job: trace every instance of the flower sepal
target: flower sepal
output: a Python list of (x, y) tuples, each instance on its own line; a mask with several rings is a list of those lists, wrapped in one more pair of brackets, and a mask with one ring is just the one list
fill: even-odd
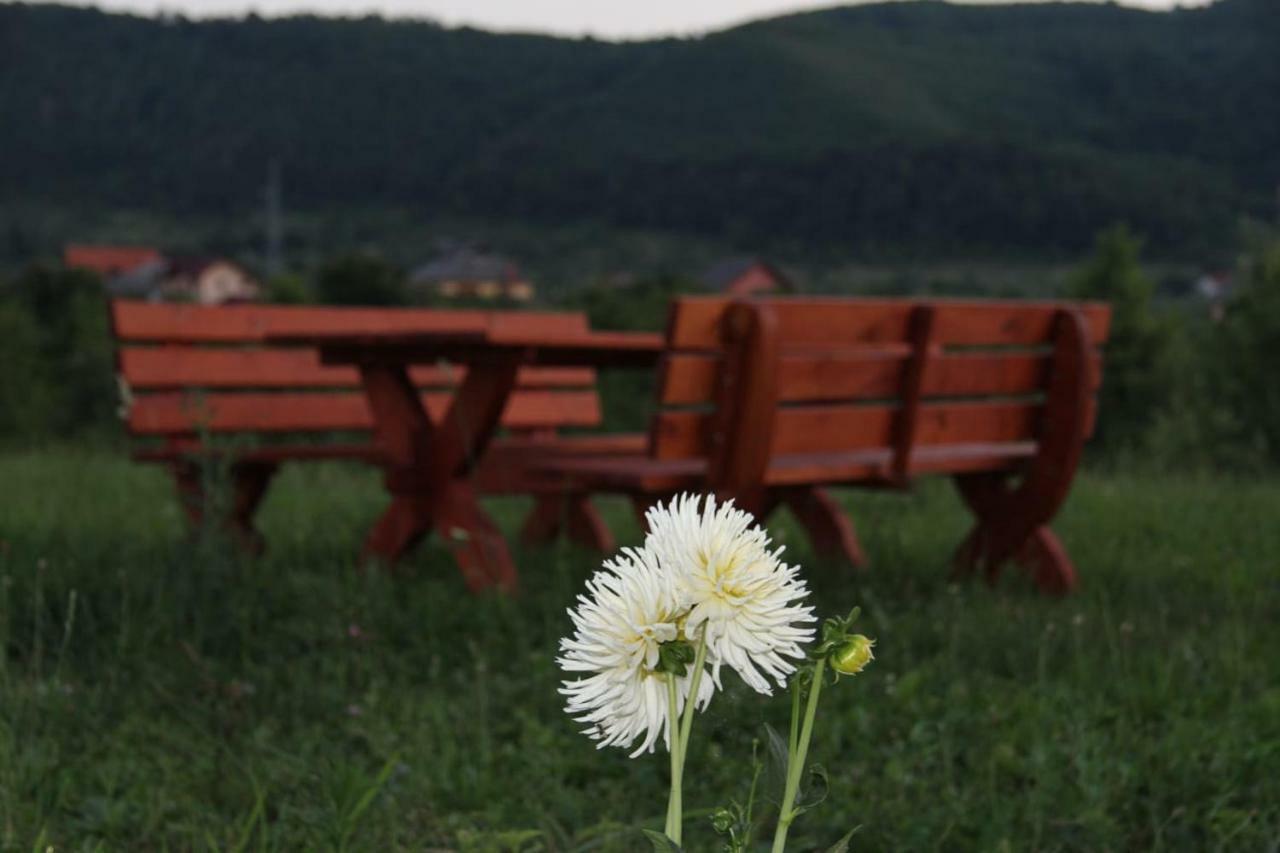
[(694, 646), (686, 640), (673, 640), (660, 644), (658, 649), (659, 659), (655, 671), (669, 674), (679, 677), (683, 677), (687, 674), (689, 667), (696, 659), (696, 651)]

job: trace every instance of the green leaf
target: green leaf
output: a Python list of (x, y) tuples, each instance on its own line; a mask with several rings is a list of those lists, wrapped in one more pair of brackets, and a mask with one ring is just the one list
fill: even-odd
[(797, 816), (819, 805), (826, 799), (829, 792), (829, 778), (826, 770), (821, 764), (812, 764), (808, 770), (808, 780), (799, 790), (793, 812)]
[(787, 741), (776, 729), (766, 723), (764, 727), (766, 733), (767, 753), (766, 770), (768, 791), (775, 802), (781, 802), (785, 789), (789, 760), (789, 749)]
[(654, 830), (646, 829), (641, 829), (651, 843), (655, 853), (683, 853), (682, 848), (671, 839), (663, 833)]
[(847, 853), (850, 840), (857, 831), (858, 826), (848, 832), (838, 841), (833, 845), (827, 849), (826, 853)]

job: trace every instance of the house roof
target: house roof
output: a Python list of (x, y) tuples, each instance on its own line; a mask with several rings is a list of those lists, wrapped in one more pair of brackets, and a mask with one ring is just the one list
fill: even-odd
[(144, 298), (150, 296), (160, 281), (167, 274), (168, 262), (161, 257), (141, 264), (125, 272), (106, 278), (105, 288), (114, 296), (129, 298)]
[(522, 280), (523, 276), (515, 264), (500, 256), (478, 252), (471, 249), (459, 249), (440, 256), (413, 269), (409, 276), (409, 284), (435, 284), (447, 281), (470, 282), (495, 281), (507, 283)]
[(244, 271), (240, 265), (226, 258), (198, 256), (181, 256), (165, 258), (159, 256), (121, 273), (107, 276), (105, 285), (107, 290), (116, 296), (138, 298), (148, 297), (165, 281), (179, 277), (197, 279), (203, 271), (216, 264), (226, 264)]
[(162, 260), (161, 252), (152, 247), (135, 246), (83, 245), (71, 244), (64, 248), (64, 264), (68, 267), (87, 269), (102, 275), (113, 275), (129, 271), (148, 263)]
[(225, 264), (241, 269), (239, 264), (226, 258), (214, 256), (200, 256), (188, 255), (186, 256), (174, 256), (169, 258), (166, 270), (167, 276), (186, 276), (197, 277), (207, 269), (216, 264)]
[(709, 288), (716, 291), (723, 291), (753, 268), (761, 266), (777, 283), (779, 288), (785, 290), (793, 290), (794, 286), (790, 279), (776, 267), (763, 259), (752, 256), (739, 256), (722, 259), (706, 270), (701, 277), (702, 282)]

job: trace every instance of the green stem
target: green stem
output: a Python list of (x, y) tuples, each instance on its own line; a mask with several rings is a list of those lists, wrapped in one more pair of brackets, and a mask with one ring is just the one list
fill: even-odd
[(674, 678), (669, 678), (669, 724), (672, 735), (672, 785), (669, 803), (666, 835), (678, 845), (682, 843), (682, 778), (699, 687), (707, 652), (705, 627), (697, 648), (690, 683), (690, 692), (685, 704), (683, 716), (679, 721), (679, 732), (676, 731), (677, 686)]
[[(820, 658), (816, 663), (810, 687), (803, 725), (795, 751), (789, 755), (786, 785), (771, 853), (783, 853), (789, 827), (796, 816), (794, 806), (808, 751), (826, 663), (825, 658)], [(794, 712), (799, 710), (799, 701), (793, 701)], [(793, 713), (793, 727), (797, 716)]]
[(681, 725), (681, 769), (682, 769), (695, 711), (696, 701), (707, 653), (706, 632), (706, 627), (704, 624), (702, 637), (699, 642), (696, 653), (691, 680), (689, 696), (687, 700)]
[(800, 710), (802, 698), (802, 688), (800, 678), (795, 678), (792, 684), (792, 711), (790, 723), (790, 730), (788, 744), (788, 761), (794, 755), (798, 747), (799, 728), (801, 715)]
[(668, 732), (671, 767), (671, 775), (669, 799), (664, 832), (667, 836), (678, 843), (682, 818), (682, 801), (681, 780), (682, 758), (680, 746), (677, 711), (677, 690), (676, 679), (673, 674), (667, 674), (668, 694)]

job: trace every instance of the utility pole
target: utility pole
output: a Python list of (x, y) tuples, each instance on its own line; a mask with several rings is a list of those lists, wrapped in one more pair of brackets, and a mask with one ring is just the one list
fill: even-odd
[(269, 162), (267, 183), (264, 194), (265, 199), (266, 257), (265, 265), (267, 276), (272, 277), (279, 275), (283, 269), (282, 247), (281, 196), (280, 168), (278, 158), (273, 157)]

